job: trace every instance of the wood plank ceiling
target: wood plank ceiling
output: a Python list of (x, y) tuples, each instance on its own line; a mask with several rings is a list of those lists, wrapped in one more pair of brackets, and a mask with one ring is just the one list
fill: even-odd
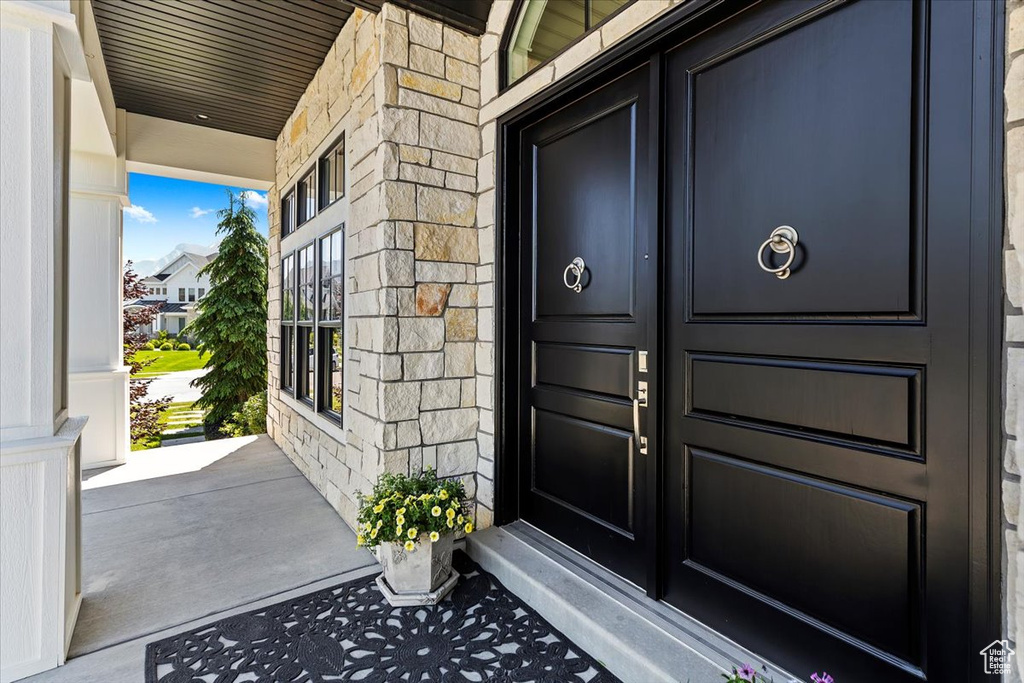
[(104, 58), (117, 106), (132, 112), (275, 140), (353, 9), (337, 0), (263, 0), (92, 0)]

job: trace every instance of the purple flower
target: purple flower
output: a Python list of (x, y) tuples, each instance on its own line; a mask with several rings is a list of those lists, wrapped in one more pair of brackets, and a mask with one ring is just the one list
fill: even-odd
[(810, 676), (810, 680), (814, 683), (834, 683), (833, 677), (823, 671), (820, 677), (816, 672)]
[(740, 679), (754, 683), (756, 672), (754, 668), (749, 664), (745, 664), (735, 673)]

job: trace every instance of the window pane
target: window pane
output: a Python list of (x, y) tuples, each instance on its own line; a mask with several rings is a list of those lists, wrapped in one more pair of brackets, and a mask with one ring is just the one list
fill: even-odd
[(343, 273), (343, 265), (342, 261), (343, 255), (343, 242), (344, 236), (343, 232), (339, 231), (332, 236), (331, 258), (332, 266), (332, 275), (339, 275)]
[(528, 0), (520, 16), (508, 50), (508, 82), (512, 83), (583, 34), (586, 29), (585, 6), (584, 0)]
[(281, 216), (282, 236), (289, 234), (293, 229), (294, 225), (293, 221), (295, 200), (294, 190), (285, 195), (282, 201), (281, 212)]
[(336, 276), (331, 279), (330, 288), (330, 305), (331, 315), (333, 320), (343, 320), (343, 315), (344, 287), (345, 281), (343, 276)]
[(344, 396), (343, 375), (344, 352), (343, 339), (343, 332), (341, 328), (323, 328), (321, 332), (321, 361), (323, 389), (322, 408), (341, 415), (343, 411)]
[(294, 259), (293, 255), (288, 255), (282, 261), (282, 321), (292, 321), (294, 317)]
[(321, 207), (326, 206), (343, 197), (345, 193), (345, 153), (344, 138), (337, 145), (326, 153), (320, 160)]
[(313, 320), (314, 307), (315, 277), (314, 250), (312, 244), (299, 251), (298, 277), (299, 281), (298, 320), (303, 321), (309, 321)]
[(178, 291), (178, 301), (183, 303), (186, 299), (185, 290), (185, 288), (179, 288)]
[(315, 370), (315, 348), (313, 327), (297, 327), (298, 341), (298, 397), (303, 398), (313, 398), (313, 393)]
[(201, 299), (205, 296), (205, 288), (199, 288), (198, 291), (198, 298)]
[(281, 357), (282, 361), (281, 378), (281, 387), (289, 391), (293, 389), (294, 367), (295, 356), (294, 339), (293, 334), (295, 329), (290, 326), (282, 326), (281, 335)]
[(316, 214), (316, 207), (315, 172), (312, 171), (300, 181), (297, 187), (298, 200), (298, 215), (297, 224), (301, 224)]

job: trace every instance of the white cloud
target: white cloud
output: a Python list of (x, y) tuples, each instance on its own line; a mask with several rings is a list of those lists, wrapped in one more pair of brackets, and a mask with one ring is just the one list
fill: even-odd
[(268, 205), (267, 195), (254, 190), (246, 190), (241, 193), (242, 199), (253, 208), (266, 208)]
[(193, 206), (190, 211), (190, 216), (193, 218), (199, 218), (210, 213), (214, 211), (213, 209), (202, 209), (197, 206)]
[(123, 210), (124, 213), (131, 218), (140, 223), (153, 223), (157, 222), (157, 218), (149, 211), (142, 206), (130, 205)]

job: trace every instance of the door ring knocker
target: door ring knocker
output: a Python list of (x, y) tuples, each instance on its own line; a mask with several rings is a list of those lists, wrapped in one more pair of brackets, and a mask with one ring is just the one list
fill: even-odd
[[(778, 279), (787, 279), (791, 273), (790, 267), (793, 263), (799, 238), (796, 230), (790, 226), (782, 225), (773, 230), (768, 240), (762, 243), (758, 249), (757, 255), (758, 264), (763, 271), (776, 275)], [(788, 258), (782, 266), (774, 268), (767, 264), (763, 258), (767, 246), (774, 252), (780, 254), (788, 254)]]
[[(582, 279), (586, 266), (585, 262), (582, 257), (577, 256), (572, 261), (565, 269), (563, 273), (563, 281), (566, 287), (579, 294), (582, 289)], [(570, 274), (576, 279), (570, 283)]]

